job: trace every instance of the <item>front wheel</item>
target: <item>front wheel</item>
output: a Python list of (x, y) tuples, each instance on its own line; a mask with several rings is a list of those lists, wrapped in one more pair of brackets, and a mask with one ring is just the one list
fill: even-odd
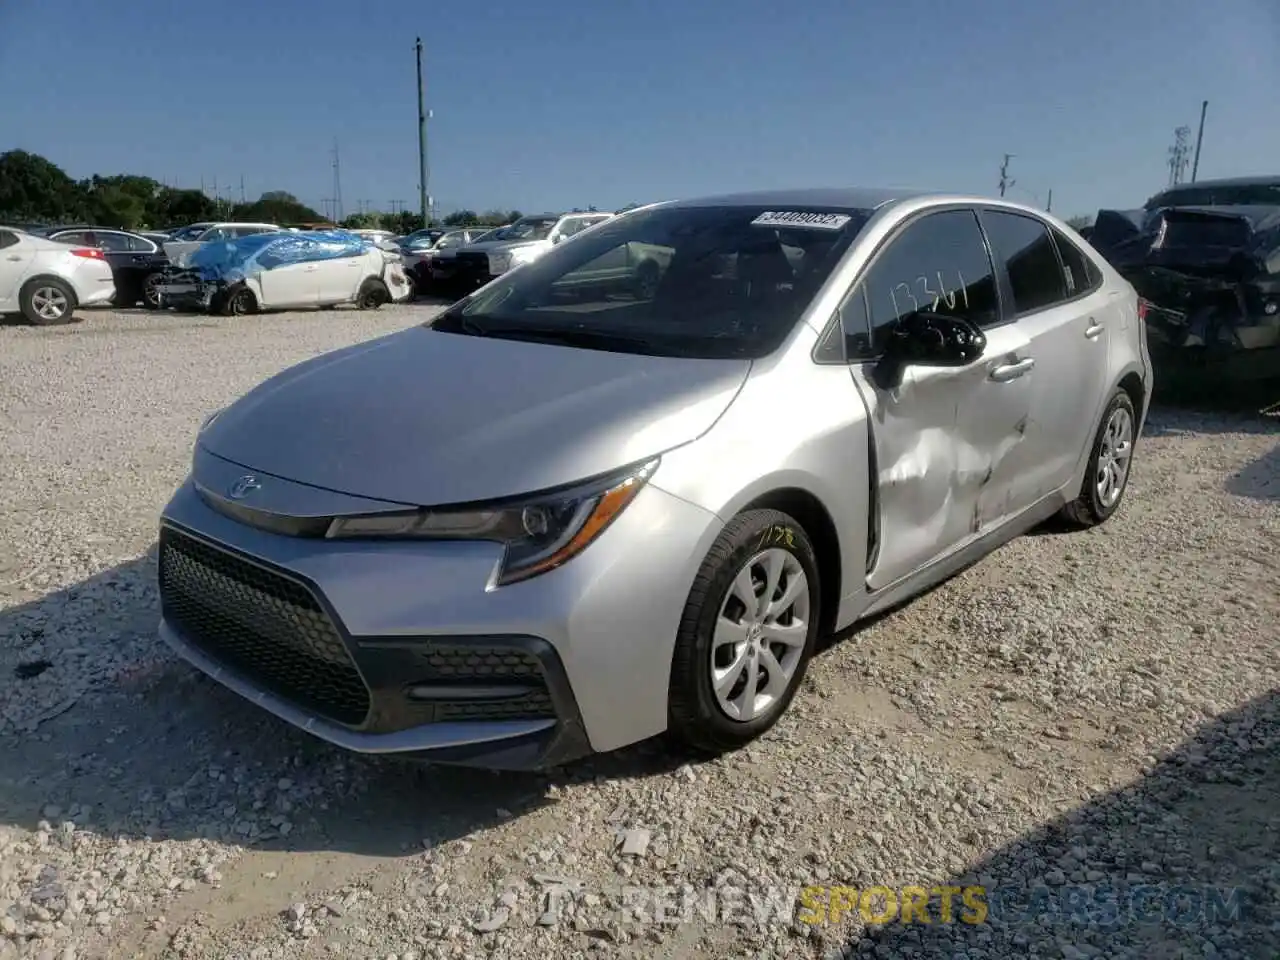
[(1095, 437), (1084, 482), (1078, 498), (1064, 507), (1059, 515), (1070, 525), (1081, 528), (1091, 527), (1103, 523), (1118, 510), (1127, 488), (1136, 437), (1137, 419), (1132, 401), (1124, 388), (1117, 388), (1108, 402)]
[(257, 312), (258, 305), (255, 296), (249, 288), (243, 286), (234, 290), (228, 295), (224, 309), (225, 314), (231, 316), (241, 316)]
[(709, 551), (691, 589), (679, 627), (670, 675), (668, 733), (683, 745), (704, 753), (719, 754), (744, 746), (770, 729), (787, 709), (804, 676), (817, 637), (820, 585), (815, 552), (806, 531), (792, 517), (774, 510), (753, 510), (738, 516), (726, 526)]
[(154, 272), (147, 275), (142, 282), (142, 301), (145, 308), (149, 310), (159, 310), (162, 306), (162, 296), (159, 289), (163, 276), (161, 272)]

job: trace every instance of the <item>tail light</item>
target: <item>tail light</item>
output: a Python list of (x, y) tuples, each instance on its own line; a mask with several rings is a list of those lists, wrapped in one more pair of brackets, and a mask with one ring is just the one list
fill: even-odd
[(1146, 299), (1139, 297), (1137, 303), (1137, 316), (1140, 321), (1145, 321), (1148, 311), (1149, 303)]
[(77, 248), (70, 251), (72, 255), (80, 258), (101, 260), (105, 259), (103, 253), (100, 249), (92, 248)]

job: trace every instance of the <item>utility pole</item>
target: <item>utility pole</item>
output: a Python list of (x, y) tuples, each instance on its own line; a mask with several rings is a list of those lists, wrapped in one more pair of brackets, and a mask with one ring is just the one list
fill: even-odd
[(424, 229), (428, 223), (427, 198), (428, 194), (427, 138), (426, 133), (426, 114), (424, 108), (424, 96), (422, 59), (423, 45), (420, 37), (417, 37), (415, 45), (417, 68), (418, 129), (419, 147), (419, 205)]
[(1051, 187), (1048, 191), (1047, 195), (1046, 212), (1051, 212), (1052, 204), (1052, 196), (1053, 192)]
[(338, 142), (335, 137), (332, 153), (333, 159), (332, 163), (333, 171), (333, 194), (335, 207), (334, 214), (334, 222), (339, 222), (343, 216), (340, 176), (339, 151)]
[(1174, 134), (1175, 138), (1174, 143), (1168, 150), (1168, 164), (1170, 171), (1169, 186), (1175, 186), (1181, 183), (1187, 164), (1187, 157), (1189, 150), (1190, 127), (1182, 126), (1175, 129)]
[(1191, 183), (1196, 182), (1204, 132), (1205, 120), (1207, 111), (1208, 101), (1206, 100), (1202, 102), (1202, 108), (1199, 125), (1199, 130), (1196, 143), (1191, 176)]
[(1008, 168), (1010, 160), (1015, 156), (1007, 153), (1003, 155), (1003, 161), (1000, 170), (999, 193), (1002, 198), (1006, 195), (1006, 190), (1014, 185), (1016, 181), (1008, 177)]
[(245, 204), (247, 202), (244, 177), (245, 176), (241, 175), (240, 180), (240, 200), (241, 204)]

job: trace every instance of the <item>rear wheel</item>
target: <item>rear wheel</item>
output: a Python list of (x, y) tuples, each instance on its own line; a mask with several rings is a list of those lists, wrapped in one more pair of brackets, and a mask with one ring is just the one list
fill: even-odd
[(356, 305), (359, 309), (365, 310), (378, 308), (391, 300), (390, 292), (381, 280), (372, 278), (365, 281), (362, 285), (357, 296)]
[(794, 518), (772, 509), (745, 512), (730, 522), (712, 546), (694, 582), (679, 626), (670, 675), (668, 733), (684, 746), (716, 755), (743, 746), (770, 729), (787, 709), (804, 676), (816, 642), (820, 596), (816, 556), (807, 533)]
[(1087, 528), (1103, 523), (1118, 510), (1127, 489), (1136, 435), (1137, 420), (1132, 400), (1124, 389), (1116, 388), (1105, 410), (1095, 438), (1084, 482), (1078, 498), (1063, 508), (1060, 517), (1072, 526)]
[(61, 323), (70, 318), (75, 306), (75, 295), (69, 286), (62, 281), (50, 278), (35, 280), (26, 285), (20, 293), (19, 306), (29, 323), (39, 325), (48, 325)]

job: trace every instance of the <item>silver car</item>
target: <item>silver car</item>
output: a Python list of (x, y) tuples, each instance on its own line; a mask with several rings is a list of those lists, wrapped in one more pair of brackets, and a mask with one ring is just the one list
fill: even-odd
[(159, 569), (163, 636), (183, 657), (277, 716), (346, 749), (493, 767), (544, 767), (667, 732), (701, 752), (731, 751), (772, 727), (794, 696), (818, 638), (910, 597), (1055, 514), (1078, 527), (1104, 522), (1120, 507), (1152, 388), (1141, 304), (1133, 289), (1063, 222), (1021, 205), (961, 196), (833, 190), (751, 194), (653, 205), (630, 211), (494, 281), (424, 325), (306, 361), (264, 383), (202, 425), (189, 477), (162, 514)]

